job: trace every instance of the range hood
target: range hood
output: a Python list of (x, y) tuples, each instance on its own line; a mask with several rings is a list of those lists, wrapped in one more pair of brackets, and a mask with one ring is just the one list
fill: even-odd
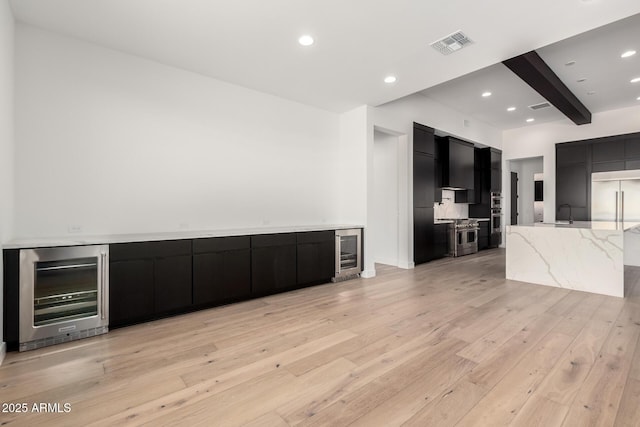
[(474, 190), (474, 164), (475, 158), (474, 149), (474, 145), (450, 136), (437, 138), (437, 152), (436, 157), (439, 188), (457, 191), (470, 190)]

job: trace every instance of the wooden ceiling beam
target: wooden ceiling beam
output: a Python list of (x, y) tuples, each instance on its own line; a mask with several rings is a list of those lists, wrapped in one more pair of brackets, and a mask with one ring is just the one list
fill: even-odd
[(591, 123), (591, 113), (567, 87), (535, 51), (531, 51), (502, 62), (506, 66), (559, 110), (576, 124), (579, 125)]

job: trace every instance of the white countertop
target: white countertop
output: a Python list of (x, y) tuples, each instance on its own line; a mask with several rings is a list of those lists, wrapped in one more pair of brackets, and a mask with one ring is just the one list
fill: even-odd
[(585, 229), (596, 230), (618, 230), (627, 231), (640, 225), (640, 222), (627, 222), (603, 221), (574, 221), (571, 225), (567, 222), (560, 221), (555, 223), (535, 223), (520, 225), (513, 225), (509, 227), (536, 227), (559, 228)]
[(72, 235), (57, 237), (17, 239), (8, 242), (1, 246), (5, 249), (14, 249), (44, 247), (89, 245), (149, 241), (156, 241), (219, 237), (297, 232), (318, 231), (358, 228), (365, 228), (361, 225), (351, 224), (325, 224), (323, 225), (249, 228), (189, 231), (164, 232), (132, 234), (114, 234), (110, 235), (76, 236)]

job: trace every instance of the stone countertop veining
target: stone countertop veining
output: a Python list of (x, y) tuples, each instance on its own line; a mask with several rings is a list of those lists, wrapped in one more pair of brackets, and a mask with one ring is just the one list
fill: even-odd
[(561, 221), (554, 223), (535, 223), (519, 225), (512, 225), (507, 227), (538, 227), (572, 229), (608, 230), (619, 230), (626, 231), (638, 227), (640, 223), (636, 221), (632, 222), (599, 221), (575, 221), (571, 224), (568, 222)]
[(38, 238), (18, 239), (12, 240), (1, 246), (4, 249), (14, 249), (46, 247), (92, 245), (135, 242), (192, 239), (203, 238), (266, 234), (296, 232), (319, 231), (359, 228), (364, 228), (364, 226), (355, 224), (326, 224), (322, 225), (279, 227), (246, 228), (209, 230), (196, 230), (169, 232), (100, 235), (84, 236), (69, 236)]

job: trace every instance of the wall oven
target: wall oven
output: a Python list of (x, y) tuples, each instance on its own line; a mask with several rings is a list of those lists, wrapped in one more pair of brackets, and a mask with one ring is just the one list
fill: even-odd
[(502, 236), (501, 238), (502, 218), (502, 208), (501, 204), (502, 198), (501, 193), (497, 192), (491, 192), (491, 209), (490, 228), (491, 226), (490, 245), (492, 247), (497, 247), (501, 244)]
[(347, 229), (345, 230), (336, 230), (336, 244), (335, 275), (332, 281), (340, 281), (359, 276), (362, 270), (362, 229)]
[(23, 351), (106, 333), (108, 329), (108, 262), (109, 248), (107, 244), (90, 246), (26, 249), (20, 250), (19, 297), (19, 350)]

